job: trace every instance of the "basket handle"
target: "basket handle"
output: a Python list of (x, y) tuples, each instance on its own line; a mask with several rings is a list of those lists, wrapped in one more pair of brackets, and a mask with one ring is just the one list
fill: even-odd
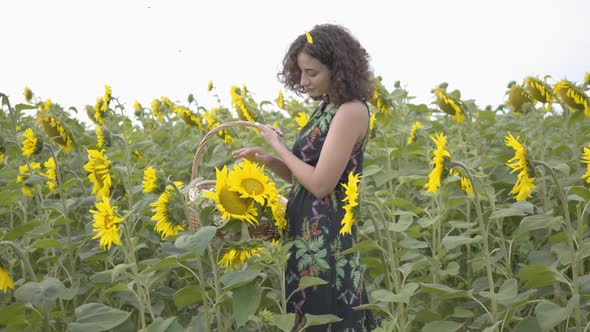
[(197, 177), (198, 168), (200, 160), (206, 144), (209, 139), (218, 132), (225, 129), (232, 127), (241, 126), (247, 126), (256, 128), (261, 129), (263, 125), (257, 122), (241, 121), (233, 121), (221, 124), (208, 132), (201, 140), (199, 144), (193, 160), (192, 170), (191, 177), (191, 181)]

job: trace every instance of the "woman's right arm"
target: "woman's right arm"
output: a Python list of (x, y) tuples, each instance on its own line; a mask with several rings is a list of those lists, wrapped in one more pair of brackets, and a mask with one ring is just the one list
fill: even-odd
[(262, 148), (258, 147), (250, 147), (248, 148), (244, 148), (234, 151), (232, 155), (236, 158), (243, 158), (247, 159), (251, 161), (260, 163), (264, 165), (274, 173), (289, 183), (291, 183), (292, 179), (292, 172), (281, 159), (277, 158), (272, 155), (265, 152)]

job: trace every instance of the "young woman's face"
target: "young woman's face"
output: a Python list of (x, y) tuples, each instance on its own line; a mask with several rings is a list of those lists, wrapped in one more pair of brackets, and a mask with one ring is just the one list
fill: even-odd
[(318, 98), (329, 92), (330, 84), (330, 71), (327, 66), (322, 63), (317, 59), (303, 52), (300, 52), (297, 58), (297, 63), (301, 73), (300, 85), (304, 88), (306, 93), (313, 98)]

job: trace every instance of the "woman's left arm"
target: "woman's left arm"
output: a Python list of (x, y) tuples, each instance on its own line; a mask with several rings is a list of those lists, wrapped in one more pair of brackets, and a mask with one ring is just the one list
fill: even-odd
[(276, 151), (284, 163), (291, 171), (293, 176), (309, 191), (318, 198), (322, 198), (330, 194), (335, 188), (350, 158), (354, 145), (366, 135), (368, 130), (368, 114), (363, 104), (359, 102), (351, 102), (341, 105), (331, 122), (319, 159), (315, 167), (306, 163), (295, 156), (284, 143), (282, 139), (273, 127), (268, 125), (261, 130), (261, 135)]

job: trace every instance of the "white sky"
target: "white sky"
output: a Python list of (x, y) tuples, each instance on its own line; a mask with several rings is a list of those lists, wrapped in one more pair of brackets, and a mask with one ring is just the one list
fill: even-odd
[(502, 104), (508, 81), (520, 81), (527, 75), (551, 75), (550, 84), (561, 78), (582, 82), (585, 71), (590, 71), (590, 38), (588, 24), (590, 1), (502, 0), (489, 1), (465, 0), (382, 1), (316, 0), (279, 1), (113, 0), (93, 1), (67, 0), (0, 0), (0, 91), (8, 95), (13, 104), (24, 100), (22, 90), (28, 85), (39, 98), (49, 98), (65, 107), (74, 106), (80, 110), (104, 94), (104, 84), (112, 85), (113, 94), (131, 110), (135, 99), (148, 106), (152, 99), (164, 96), (184, 103), (189, 93), (193, 93), (202, 106), (211, 107), (216, 101), (206, 89), (209, 80), (213, 80), (224, 103), (228, 104), (230, 86), (246, 84), (258, 101), (275, 99), (281, 86), (275, 78), (284, 53), (292, 40), (318, 23), (337, 23), (349, 28), (371, 55), (374, 72), (383, 77), (385, 85), (390, 89), (398, 79), (419, 102), (430, 103), (433, 99), (429, 89), (446, 80), (451, 89), (461, 89), (463, 99), (474, 99), (479, 106)]

